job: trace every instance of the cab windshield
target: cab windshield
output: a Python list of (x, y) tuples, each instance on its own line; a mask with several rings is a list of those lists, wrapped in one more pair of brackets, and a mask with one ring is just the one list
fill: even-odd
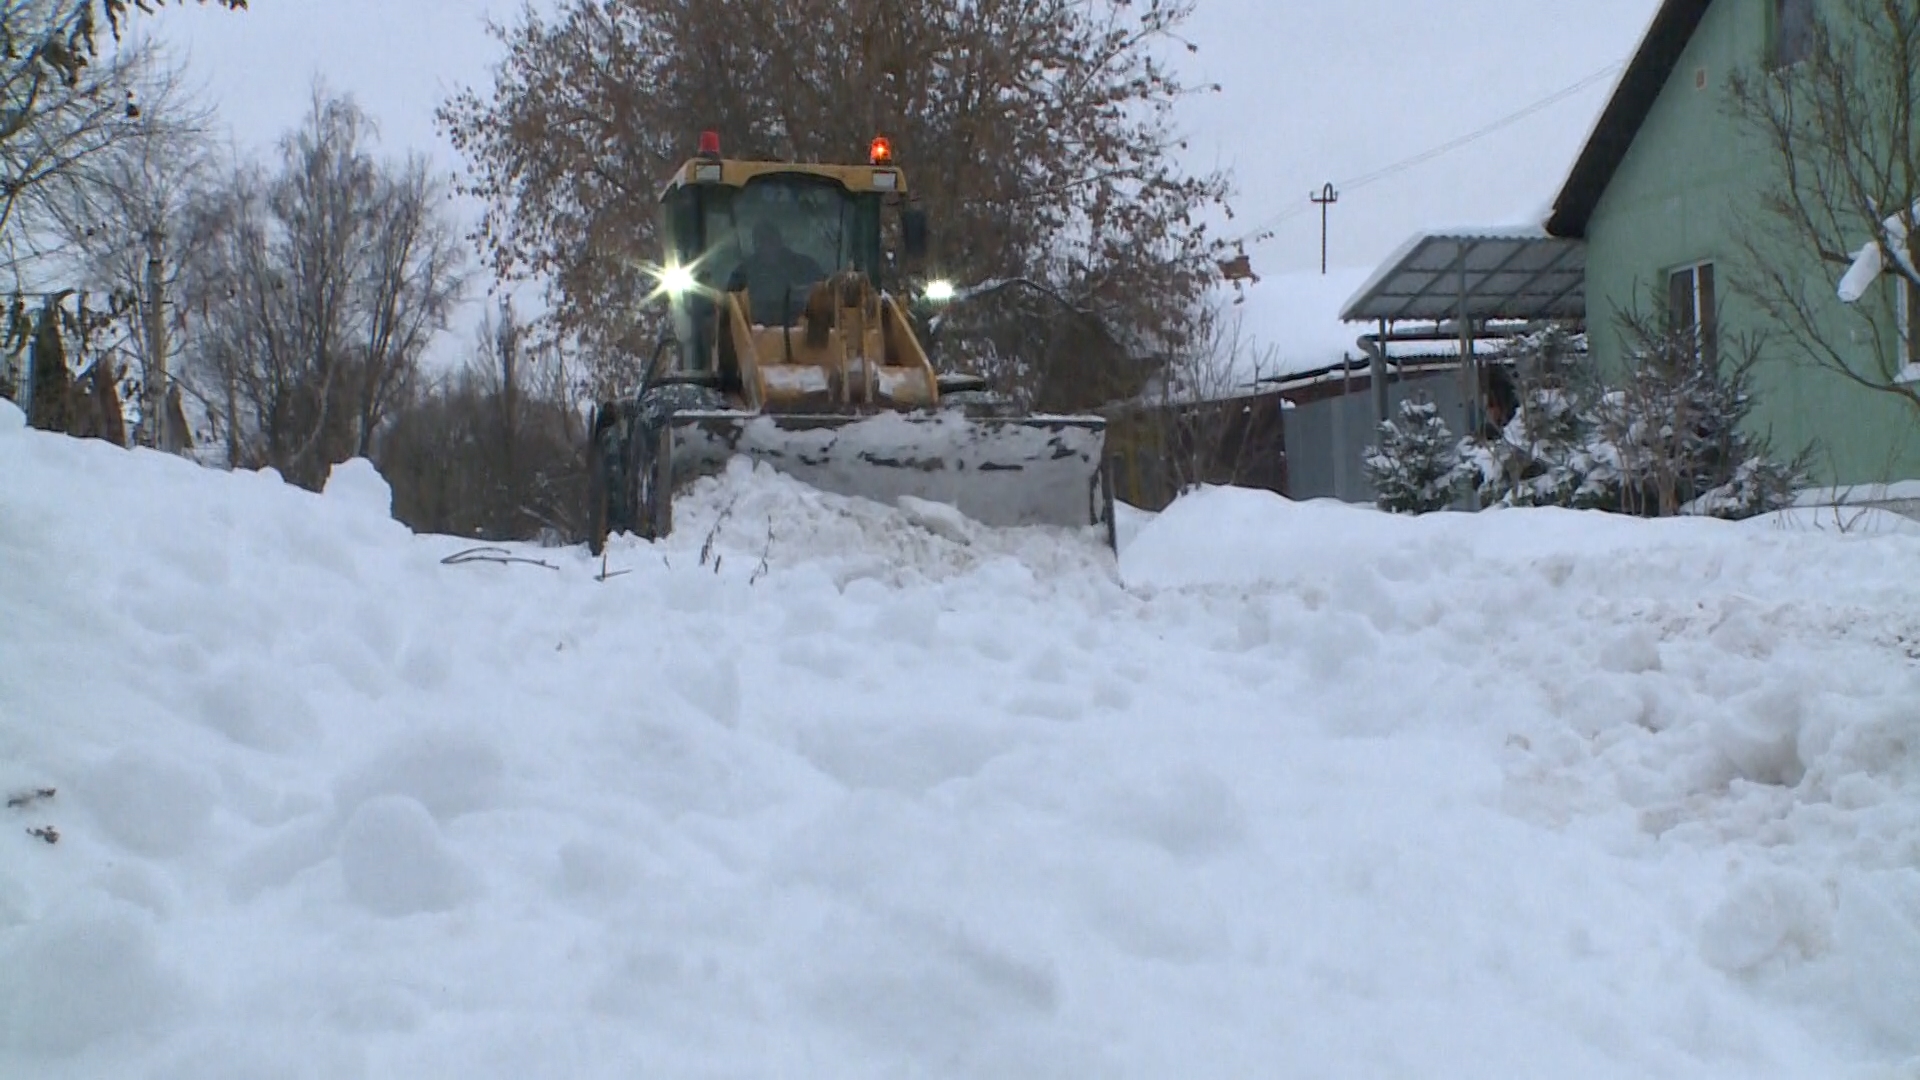
[(876, 287), (884, 287), (880, 279), (880, 197), (872, 193), (852, 193), (832, 178), (790, 173), (758, 176), (739, 188), (716, 185), (685, 185), (667, 194), (662, 208), (668, 261), (690, 268), (699, 287), (682, 292), (670, 301), (674, 335), (688, 369), (703, 370), (709, 365), (714, 342), (712, 329), (713, 297), (738, 278), (750, 289), (752, 322), (768, 326), (797, 325), (812, 287), (832, 273), (850, 268), (865, 273)]
[(711, 262), (724, 280), (736, 273), (744, 276), (752, 300), (752, 321), (766, 325), (790, 325), (798, 316), (812, 287), (832, 273), (849, 267), (867, 269), (860, 255), (862, 237), (856, 198), (837, 183), (801, 177), (757, 178), (729, 196), (707, 199), (704, 227)]

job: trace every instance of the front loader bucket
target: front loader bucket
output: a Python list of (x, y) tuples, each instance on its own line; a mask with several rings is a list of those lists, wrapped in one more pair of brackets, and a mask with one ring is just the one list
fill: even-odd
[[(670, 419), (659, 451), (671, 463), (662, 486), (675, 490), (691, 478), (721, 471), (729, 457), (746, 454), (823, 491), (891, 503), (903, 495), (949, 504), (976, 521), (992, 527), (1032, 526), (1105, 527), (1112, 545), (1112, 493), (1104, 465), (1105, 419), (1083, 416), (970, 417), (958, 411), (930, 413), (887, 411), (870, 414), (768, 414), (718, 410), (677, 412)], [(658, 535), (671, 529), (669, 498), (654, 508)]]

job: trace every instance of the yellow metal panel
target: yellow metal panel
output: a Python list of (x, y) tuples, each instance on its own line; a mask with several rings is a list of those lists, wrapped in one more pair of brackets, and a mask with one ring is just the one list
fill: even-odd
[(725, 303), (724, 308), (731, 333), (743, 389), (744, 405), (749, 410), (760, 410), (765, 402), (767, 389), (760, 376), (760, 366), (753, 335), (744, 310), (745, 298), (744, 293), (739, 303)]
[[(850, 165), (720, 159), (721, 177), (717, 185), (738, 188), (758, 177), (779, 174), (796, 174), (819, 177), (837, 181), (850, 192), (865, 193), (878, 191), (889, 194), (904, 194), (908, 189), (904, 173), (896, 166)], [(662, 192), (662, 198), (678, 187), (698, 184), (697, 171), (701, 165), (714, 165), (712, 160), (695, 158), (686, 162), (677, 170)], [(875, 177), (881, 174), (892, 175), (895, 184), (890, 187), (876, 186)]]
[(883, 356), (888, 354), (894, 365), (914, 371), (923, 381), (926, 397), (924, 404), (931, 407), (938, 404), (937, 376), (924, 349), (914, 333), (910, 323), (894, 297), (881, 297), (882, 317)]

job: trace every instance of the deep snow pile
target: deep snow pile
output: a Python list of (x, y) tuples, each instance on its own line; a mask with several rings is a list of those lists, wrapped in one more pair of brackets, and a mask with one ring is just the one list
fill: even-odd
[(704, 483), (668, 543), (615, 543), (606, 569), (577, 550), (514, 549), (551, 565), (441, 562), (471, 544), (409, 534), (388, 518), (385, 486), (360, 462), (340, 469), (326, 494), (30, 431), (0, 402), (0, 790), (26, 800), (0, 817), (0, 1076), (60, 1077), (1025, 1076), (1916, 1077), (1920, 1062), (1920, 538), (1831, 534), (1785, 522), (1636, 522), (1552, 510), (1402, 518), (1248, 492), (1206, 490), (1151, 519), (1128, 515), (1118, 567), (1091, 536), (982, 530), (929, 506), (895, 509), (819, 495), (763, 471)]

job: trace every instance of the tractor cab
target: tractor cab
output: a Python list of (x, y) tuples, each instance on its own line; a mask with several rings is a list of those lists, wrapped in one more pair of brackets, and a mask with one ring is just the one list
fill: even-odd
[[(857, 271), (876, 292), (886, 289), (892, 268), (883, 257), (883, 208), (905, 197), (905, 181), (884, 140), (876, 140), (866, 167), (721, 159), (716, 134), (702, 135), (701, 154), (678, 169), (661, 195), (661, 233), (665, 248), (659, 288), (667, 297), (682, 371), (708, 370), (716, 339), (715, 303), (721, 294), (746, 289), (749, 322), (758, 330), (796, 327), (816, 286), (836, 275)], [(924, 223), (917, 210), (902, 207), (901, 216), (908, 257), (916, 257), (924, 247)]]

